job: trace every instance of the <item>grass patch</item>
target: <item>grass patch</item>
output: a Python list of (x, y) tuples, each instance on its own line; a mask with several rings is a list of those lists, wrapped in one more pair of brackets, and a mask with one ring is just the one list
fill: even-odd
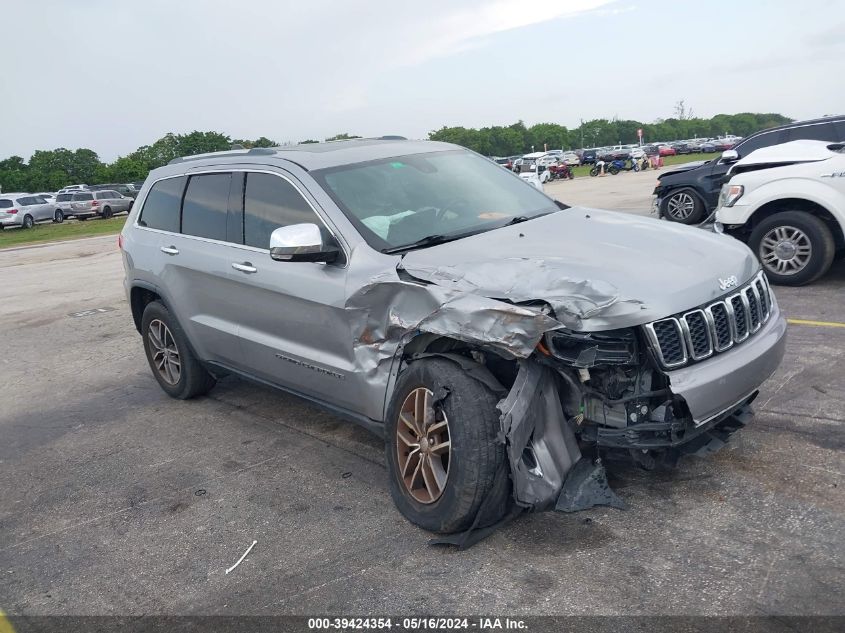
[[(697, 161), (709, 160), (720, 156), (720, 153), (706, 153), (704, 154), (699, 154), (679, 155), (663, 157), (664, 164), (664, 168), (668, 166)], [(572, 168), (575, 177), (589, 176), (589, 172), (592, 167), (591, 165), (585, 165)], [(660, 173), (659, 170), (655, 173)]]
[(36, 224), (32, 229), (26, 230), (20, 228), (0, 230), (0, 249), (10, 247), (43, 242), (69, 240), (102, 235), (116, 234), (120, 232), (125, 223), (127, 216), (117, 216), (107, 220), (95, 219), (90, 219), (84, 222), (78, 221), (67, 221), (61, 224), (48, 223)]

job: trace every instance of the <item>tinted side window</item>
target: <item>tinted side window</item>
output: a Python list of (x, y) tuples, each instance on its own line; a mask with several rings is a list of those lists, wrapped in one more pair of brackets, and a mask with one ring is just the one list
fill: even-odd
[(12, 200), (6, 199), (0, 199), (0, 209), (3, 208), (9, 208), (13, 207), (13, 203)]
[(834, 123), (836, 134), (836, 142), (845, 142), (845, 120), (841, 120)]
[(314, 223), (322, 227), (321, 221), (303, 197), (287, 180), (275, 175), (260, 173), (247, 173), (244, 200), (244, 243), (249, 246), (268, 249), (272, 231), (281, 226), (304, 223)]
[(107, 191), (101, 191), (96, 193), (96, 199), (99, 200), (107, 199), (111, 197)]
[(73, 194), (72, 201), (88, 201), (93, 200), (93, 194), (89, 193), (76, 193), (78, 194)]
[(171, 178), (159, 181), (151, 188), (144, 203), (139, 221), (139, 225), (161, 230), (179, 233), (181, 197), (185, 187), (186, 177), (182, 177)]
[(765, 132), (750, 138), (738, 144), (735, 149), (741, 158), (747, 156), (752, 152), (763, 147), (766, 147), (784, 142), (784, 130), (778, 130), (770, 132)]
[(226, 241), (227, 212), (231, 177), (230, 173), (192, 176), (189, 181), (183, 204), (182, 215), (182, 233), (222, 241)]
[(801, 140), (814, 140), (834, 142), (837, 141), (837, 135), (833, 123), (823, 123), (820, 124), (796, 127), (787, 131), (787, 136), (786, 141)]
[(58, 194), (56, 198), (57, 202), (65, 202), (70, 201), (73, 196), (70, 194), (64, 193), (66, 194)]

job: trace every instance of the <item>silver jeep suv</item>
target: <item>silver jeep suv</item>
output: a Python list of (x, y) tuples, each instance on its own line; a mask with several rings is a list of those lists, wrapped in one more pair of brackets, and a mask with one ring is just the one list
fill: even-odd
[(384, 436), (391, 493), (400, 511), (415, 524), (443, 534), (492, 524), (522, 509), (572, 511), (600, 504), (620, 506), (595, 455), (620, 454), (644, 466), (713, 451), (752, 417), (749, 405), (783, 358), (786, 325), (758, 263), (746, 246), (725, 236), (645, 218), (560, 204), (482, 156), (450, 144), (385, 137), (281, 148), (242, 150), (180, 158), (149, 175), (121, 235), (127, 294), (153, 375), (167, 394), (184, 399), (207, 393), (222, 375), (233, 374), (301, 396)]

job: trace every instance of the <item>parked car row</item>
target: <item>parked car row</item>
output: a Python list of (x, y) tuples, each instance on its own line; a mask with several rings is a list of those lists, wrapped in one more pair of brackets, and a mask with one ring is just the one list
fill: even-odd
[[(73, 217), (83, 221), (96, 216), (107, 219), (118, 213), (129, 212), (140, 187), (130, 189), (135, 196), (127, 195), (116, 189), (108, 188), (104, 185), (89, 187), (85, 185), (71, 185), (54, 194), (48, 193), (12, 193), (0, 194), (0, 229), (11, 227), (32, 228), (35, 223), (47, 221), (62, 223), (66, 218)], [(130, 185), (120, 185), (129, 193)]]

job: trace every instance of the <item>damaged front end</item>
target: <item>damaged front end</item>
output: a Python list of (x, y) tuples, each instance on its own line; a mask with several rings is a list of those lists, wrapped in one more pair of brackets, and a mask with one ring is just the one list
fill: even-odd
[(519, 373), (507, 397), (500, 402), (503, 438), (507, 445), (517, 504), (535, 510), (554, 509), (568, 513), (599, 505), (623, 508), (624, 504), (609, 488), (600, 457), (627, 457), (648, 470), (658, 463), (674, 465), (682, 455), (695, 454), (701, 456), (720, 449), (731, 434), (743, 426), (752, 414), (749, 405), (756, 392), (718, 416), (698, 425), (683, 398), (672, 391), (669, 376), (659, 369), (648, 344), (636, 329), (583, 333), (559, 329), (545, 334), (534, 355), (520, 362)]
[[(729, 436), (748, 422), (759, 385), (773, 373), (784, 354), (785, 322), (759, 274), (741, 290), (750, 302), (744, 335), (723, 348), (718, 321), (703, 319), (721, 301), (668, 318), (641, 300), (627, 298), (610, 284), (566, 277), (557, 262), (527, 259), (494, 263), (475, 263), (462, 271), (453, 266), (400, 265), (396, 274), (375, 278), (346, 304), (360, 316), (355, 348), (361, 374), (375, 381), (388, 374), (392, 380), (409, 363), (430, 354), (447, 355), (481, 367), (476, 374), (500, 385), (493, 392), (505, 394), (498, 404), (501, 441), (506, 447), (516, 505), (534, 511), (554, 509), (571, 512), (599, 505), (625, 507), (608, 485), (601, 459), (624, 457), (649, 470), (659, 463), (674, 465), (682, 455), (705, 455), (722, 447)], [(693, 328), (699, 321), (716, 329), (693, 340)], [(649, 337), (655, 327), (667, 329), (658, 342)], [(683, 362), (674, 362), (672, 345), (680, 345)], [(725, 304), (726, 314), (739, 316), (739, 311)], [(372, 305), (391, 306), (387, 311), (373, 311)], [(694, 345), (709, 344), (709, 355)], [(738, 333), (736, 321), (725, 331)]]

